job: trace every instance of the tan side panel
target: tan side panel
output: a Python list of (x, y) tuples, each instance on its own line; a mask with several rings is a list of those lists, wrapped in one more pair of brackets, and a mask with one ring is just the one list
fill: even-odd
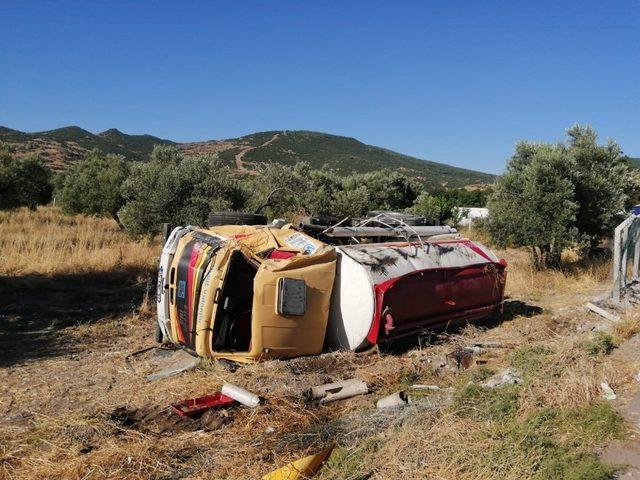
[[(334, 248), (327, 248), (313, 255), (297, 257), (288, 262), (281, 264), (277, 262), (266, 261), (259, 269), (254, 282), (254, 292), (251, 351), (248, 356), (254, 358), (267, 358), (290, 357), (319, 354), (322, 350), (327, 323), (336, 264), (336, 254)], [(276, 292), (278, 279), (282, 277), (303, 279), (307, 287), (307, 302), (305, 316), (288, 316), (278, 315), (276, 309)]]

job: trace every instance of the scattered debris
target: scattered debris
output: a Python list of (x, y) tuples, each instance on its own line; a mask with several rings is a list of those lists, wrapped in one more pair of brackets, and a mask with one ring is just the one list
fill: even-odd
[(220, 428), (231, 420), (228, 411), (223, 409), (210, 409), (206, 411), (198, 418), (193, 418), (189, 416), (180, 416), (175, 414), (170, 407), (164, 408), (154, 405), (150, 405), (139, 408), (132, 408), (124, 406), (115, 408), (107, 417), (118, 429), (135, 430), (145, 433), (159, 434), (201, 430), (212, 431)]
[(334, 445), (316, 454), (305, 457), (288, 464), (262, 477), (262, 480), (299, 480), (309, 478), (319, 471), (334, 449)]
[(459, 370), (461, 369), (466, 370), (475, 363), (474, 354), (479, 354), (481, 351), (481, 349), (463, 348), (458, 348), (453, 351), (447, 355), (447, 359), (449, 363), (453, 363), (453, 366)]
[(438, 385), (434, 385), (415, 384), (410, 387), (413, 391), (414, 390), (438, 391), (442, 389)]
[(499, 372), (481, 385), (488, 388), (494, 388), (506, 385), (519, 384), (523, 382), (520, 376), (515, 370), (509, 368)]
[(165, 378), (186, 371), (193, 369), (200, 363), (200, 359), (191, 355), (184, 350), (181, 349), (176, 351), (164, 362), (160, 371), (147, 376), (148, 381), (154, 381)]
[(253, 408), (257, 406), (261, 401), (259, 396), (233, 384), (225, 383), (222, 388), (221, 391), (222, 394), (231, 398), (248, 407)]
[(234, 403), (234, 399), (221, 393), (217, 393), (215, 394), (186, 400), (170, 405), (175, 413), (180, 416), (196, 417), (202, 414), (207, 410), (220, 407), (228, 406)]
[(585, 306), (591, 311), (613, 322), (617, 322), (620, 321), (620, 316), (613, 314), (598, 306), (588, 301)]
[(475, 341), (474, 346), (486, 349), (491, 348), (508, 348), (507, 346), (501, 343), (494, 341), (479, 341), (481, 342), (476, 342)]
[(481, 355), (485, 353), (485, 349), (482, 347), (478, 345), (472, 345), (474, 346), (469, 346), (465, 347), (465, 350), (467, 350), (471, 352), (472, 354), (477, 355)]
[(403, 391), (399, 391), (387, 396), (382, 398), (377, 401), (376, 406), (379, 409), (397, 408), (407, 406), (410, 402), (408, 395)]
[(349, 398), (354, 396), (368, 393), (368, 387), (365, 382), (357, 379), (353, 379), (312, 387), (310, 391), (310, 395), (312, 399), (319, 400), (321, 404), (343, 399)]
[(238, 364), (237, 363), (230, 360), (224, 359), (218, 359), (218, 363), (229, 372), (233, 373), (237, 370), (238, 366)]
[(634, 377), (634, 379), (638, 382), (640, 382), (640, 372), (638, 372)]
[(603, 398), (607, 400), (616, 400), (617, 396), (613, 389), (610, 386), (607, 381), (603, 381), (600, 385), (601, 391), (602, 389)]

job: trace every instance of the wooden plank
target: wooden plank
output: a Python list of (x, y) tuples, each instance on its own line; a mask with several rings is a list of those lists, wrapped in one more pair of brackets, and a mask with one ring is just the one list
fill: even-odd
[(616, 322), (620, 321), (620, 317), (607, 311), (600, 307), (592, 303), (588, 302), (585, 306), (590, 310), (595, 313), (613, 322)]

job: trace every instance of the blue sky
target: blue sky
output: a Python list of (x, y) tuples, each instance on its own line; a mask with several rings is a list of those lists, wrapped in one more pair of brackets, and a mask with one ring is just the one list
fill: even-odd
[(76, 124), (96, 133), (114, 126), (128, 133), (148, 133), (178, 141), (227, 138), (258, 131), (282, 129), (308, 129), (356, 137), (362, 141), (426, 159), (491, 172), (501, 172), (516, 140), (555, 141), (563, 139), (564, 129), (576, 122), (593, 124), (603, 139), (615, 138), (629, 155), (640, 155), (640, 4), (636, 1), (465, 1), (231, 1), (0, 1), (0, 125), (32, 132)]

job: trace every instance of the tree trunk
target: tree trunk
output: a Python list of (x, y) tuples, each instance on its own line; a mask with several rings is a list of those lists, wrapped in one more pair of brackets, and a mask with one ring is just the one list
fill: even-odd
[(112, 213), (112, 217), (116, 222), (117, 224), (120, 229), (120, 230), (124, 230), (124, 226), (121, 222), (117, 214), (118, 213), (114, 213), (113, 215)]

